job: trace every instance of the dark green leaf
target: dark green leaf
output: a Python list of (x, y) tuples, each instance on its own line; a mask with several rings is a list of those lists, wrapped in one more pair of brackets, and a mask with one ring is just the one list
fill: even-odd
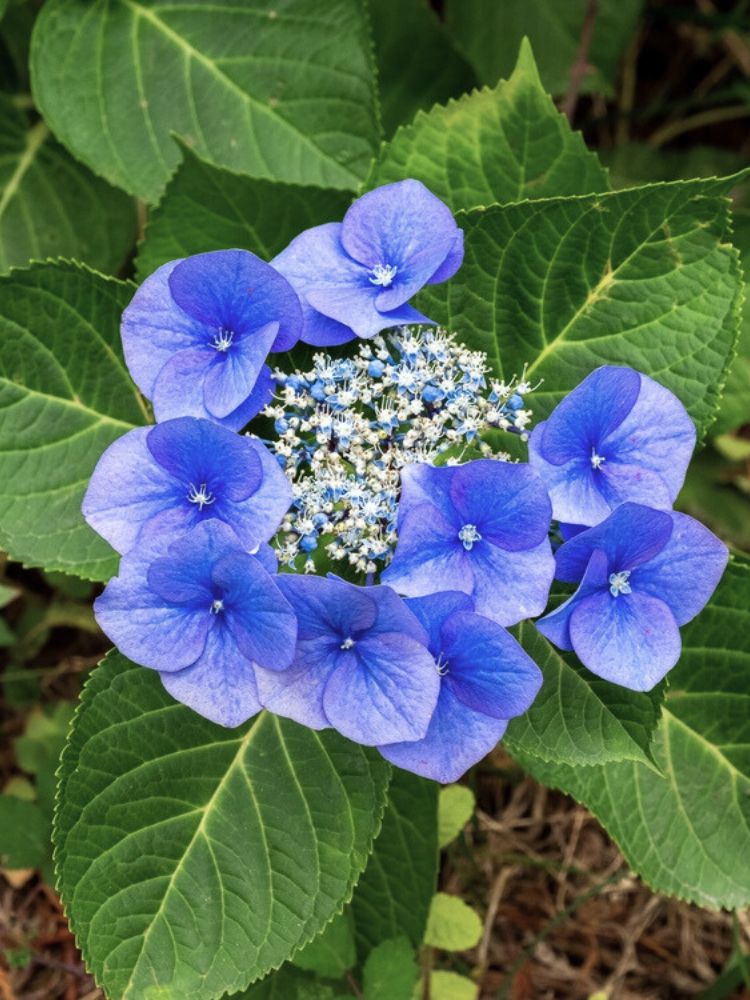
[(247, 249), (268, 260), (278, 253), (305, 228), (341, 219), (351, 200), (350, 193), (312, 187), (302, 187), (255, 179), (212, 166), (185, 149), (184, 160), (171, 180), (159, 205), (151, 214), (136, 263), (140, 281), (165, 262), (199, 252), (236, 247)]
[(110, 995), (129, 1000), (169, 994), (185, 1000), (210, 1000), (247, 987), (313, 938), (345, 903), (367, 859), (384, 807), (389, 768), (376, 752), (349, 743), (330, 730), (321, 734), (263, 713), (236, 730), (217, 727), (168, 697), (157, 675), (112, 653), (88, 682), (63, 759), (55, 831), (60, 891), (87, 964)]
[(78, 157), (111, 182), (152, 202), (157, 200), (180, 157), (172, 132), (211, 162), (269, 179), (354, 189), (365, 174), (379, 138), (373, 67), (365, 14), (360, 0), (259, 0), (250, 7), (244, 0), (226, 0), (219, 4), (186, 4), (179, 0), (51, 0), (43, 6), (33, 33), (31, 61), (34, 98), (56, 136)]
[(340, 977), (356, 964), (356, 953), (354, 939), (353, 923), (350, 911), (346, 910), (331, 921), (320, 934), (292, 958), (293, 964), (299, 968), (332, 978)]
[(50, 821), (36, 802), (8, 794), (0, 794), (0, 867), (15, 869), (40, 867), (49, 855)]

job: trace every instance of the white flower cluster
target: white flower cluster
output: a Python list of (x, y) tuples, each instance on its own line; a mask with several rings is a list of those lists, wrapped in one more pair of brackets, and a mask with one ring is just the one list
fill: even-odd
[(327, 354), (315, 354), (310, 372), (274, 373), (280, 391), (263, 413), (274, 418), (277, 438), (266, 443), (276, 455), (292, 484), (295, 500), (282, 525), (277, 550), (281, 562), (298, 570), (303, 559), (305, 572), (316, 571), (312, 556), (322, 545), (333, 562), (347, 561), (358, 573), (371, 574), (388, 564), (395, 542), (400, 469), (406, 464), (420, 462), (434, 463), (442, 454), (445, 464), (458, 464), (467, 454), (509, 460), (507, 453), (494, 454), (480, 434), (493, 427), (524, 435), (532, 414), (522, 399), (531, 389), (524, 375), (507, 383), (488, 378), (486, 354), (466, 348), (443, 329), (405, 327), (361, 344), (354, 358), (337, 358)]

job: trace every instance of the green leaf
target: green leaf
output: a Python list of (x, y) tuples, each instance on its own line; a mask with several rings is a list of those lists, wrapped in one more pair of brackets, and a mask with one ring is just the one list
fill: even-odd
[(56, 782), (56, 770), (73, 714), (73, 705), (67, 702), (58, 702), (53, 708), (46, 710), (39, 706), (35, 706), (27, 717), (23, 734), (14, 740), (14, 750), (18, 766), (36, 777), (36, 785), (40, 804), (51, 821), (53, 812)]
[(159, 205), (151, 214), (137, 261), (139, 280), (143, 279), (163, 263), (195, 253), (232, 247), (246, 248), (269, 261), (305, 228), (341, 219), (351, 200), (351, 193), (311, 187), (302, 187), (255, 179), (212, 166), (185, 149), (184, 160), (171, 180)]
[(11, 869), (38, 868), (43, 864), (49, 854), (50, 832), (50, 821), (37, 803), (11, 794), (0, 794), (0, 866)]
[(731, 366), (723, 392), (719, 414), (712, 431), (716, 433), (723, 433), (739, 427), (750, 421), (750, 296), (747, 290), (747, 285), (750, 280), (750, 209), (736, 209), (733, 218), (734, 225), (733, 241), (740, 251), (746, 286), (741, 317), (741, 331), (737, 349), (737, 354)]
[(450, 38), (426, 0), (368, 0), (373, 33), (380, 88), (381, 114), (386, 135), (390, 136), (398, 126), (411, 120), (417, 111), (459, 95), (475, 86), (478, 81), (467, 61), (455, 49)]
[(465, 263), (453, 280), (420, 293), (418, 304), (426, 313), (460, 335), (469, 346), (486, 351), (495, 373), (509, 377), (525, 368), (531, 381), (545, 380), (530, 398), (536, 421), (544, 419), (561, 399), (597, 366), (608, 363), (631, 366), (657, 379), (682, 399), (702, 434), (713, 421), (737, 334), (741, 278), (737, 251), (726, 243), (730, 235), (728, 204), (722, 193), (735, 182), (731, 179), (664, 184), (586, 197), (542, 200), (473, 211), (459, 217), (466, 241)]
[(544, 678), (541, 690), (530, 709), (523, 715), (511, 721), (503, 739), (508, 751), (536, 755), (549, 762), (581, 766), (628, 759), (651, 765), (650, 744), (659, 721), (664, 694), (663, 684), (648, 693), (634, 692), (600, 679), (578, 664), (574, 656), (561, 653), (528, 622), (518, 626), (518, 639), (541, 670)]
[(98, 0), (84, 5), (77, 0), (50, 0), (42, 9), (34, 29), (31, 58), (33, 92), (37, 104), (56, 136), (78, 157), (111, 182), (154, 203), (180, 159), (172, 132), (211, 162), (269, 179), (354, 189), (365, 174), (379, 138), (371, 46), (361, 0), (338, 0), (323, 5), (316, 0), (259, 0), (251, 6), (241, 0), (229, 0), (222, 4), (185, 4), (179, 0)]
[(440, 892), (433, 897), (424, 938), (426, 945), (450, 951), (462, 951), (472, 948), (479, 942), (482, 932), (482, 925), (477, 913), (459, 897)]
[(438, 804), (438, 843), (440, 848), (444, 848), (456, 838), (471, 818), (475, 804), (475, 796), (471, 789), (463, 785), (453, 784), (440, 789)]
[(120, 268), (135, 240), (135, 206), (131, 199), (92, 174), (74, 160), (51, 138), (49, 130), (42, 120), (29, 127), (25, 115), (15, 107), (8, 96), (0, 94), (0, 273), (34, 259), (58, 256), (72, 257), (95, 265), (104, 271), (115, 272)]
[(683, 654), (671, 677), (666, 706), (653, 748), (663, 776), (635, 762), (614, 763), (598, 767), (574, 768), (544, 763), (538, 758), (514, 752), (522, 764), (537, 779), (567, 792), (590, 808), (618, 844), (631, 867), (654, 889), (711, 908), (741, 908), (750, 904), (750, 561), (732, 562), (710, 605), (683, 630)]
[(111, 442), (147, 417), (122, 360), (119, 330), (121, 312), (133, 293), (131, 285), (103, 277), (75, 263), (37, 265), (0, 278), (0, 486), (0, 544), (15, 560), (100, 581), (110, 577), (117, 565), (115, 553), (84, 522), (79, 508), (87, 482), (100, 455)]
[(714, 446), (705, 446), (691, 461), (685, 483), (676, 503), (677, 508), (702, 521), (723, 539), (740, 549), (750, 551), (750, 519), (748, 515), (748, 496), (739, 489), (745, 465), (733, 465), (720, 455)]
[(299, 968), (311, 971), (323, 976), (334, 978), (340, 977), (356, 964), (356, 955), (352, 917), (348, 909), (334, 918), (317, 937), (293, 957), (292, 963)]
[(312, 939), (346, 902), (365, 863), (380, 824), (390, 769), (377, 753), (346, 741), (331, 730), (319, 733), (264, 713), (234, 731), (216, 726), (169, 698), (155, 672), (139, 668), (116, 653), (110, 654), (89, 680), (62, 760), (54, 837), (61, 895), (87, 964), (106, 991), (120, 1000), (145, 1000), (151, 990), (190, 1000), (210, 1000), (244, 988)]
[[(482, 81), (491, 85), (510, 71), (523, 36), (529, 37), (536, 53), (544, 86), (556, 96), (568, 90), (571, 70), (579, 47), (588, 0), (484, 0), (446, 0), (447, 29), (473, 65)], [(590, 68), (583, 80), (582, 91), (601, 91), (612, 95), (622, 54), (636, 26), (644, 0), (599, 0), (591, 45), (587, 61)]]
[(371, 187), (410, 176), (421, 180), (455, 211), (490, 204), (609, 190), (607, 174), (594, 153), (587, 150), (580, 134), (572, 131), (542, 87), (529, 43), (524, 42), (510, 80), (499, 82), (495, 88), (476, 91), (429, 112), (418, 114), (413, 124), (400, 129), (389, 143), (385, 144), (368, 183)]
[(435, 970), (430, 974), (430, 1000), (477, 1000), (478, 986), (471, 980), (465, 977), (449, 971)]
[(355, 1000), (342, 984), (327, 982), (287, 964), (278, 970), (239, 994), (234, 994), (224, 1000)]
[(419, 968), (415, 960), (414, 947), (406, 936), (402, 936), (384, 941), (371, 951), (364, 966), (363, 975), (363, 1000), (410, 1000), (419, 975)]
[(382, 828), (364, 874), (358, 883), (352, 902), (358, 953), (363, 957), (382, 941), (405, 934), (416, 948), (421, 944), (431, 899), (436, 887), (438, 857), (437, 834), (437, 787), (435, 783), (395, 768), (388, 793), (388, 806), (384, 815)]

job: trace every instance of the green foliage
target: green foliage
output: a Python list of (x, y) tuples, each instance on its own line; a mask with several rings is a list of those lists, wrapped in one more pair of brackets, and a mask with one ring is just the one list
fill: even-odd
[(452, 44), (450, 37), (429, 6), (428, 0), (368, 0), (379, 79), (381, 115), (386, 136), (390, 136), (398, 126), (411, 120), (416, 112), (459, 95), (476, 85), (477, 79), (468, 63)]
[(477, 994), (477, 986), (469, 979), (453, 972), (442, 970), (435, 970), (430, 977), (430, 1000), (476, 1000)]
[(366, 955), (382, 941), (405, 934), (415, 947), (421, 945), (431, 900), (436, 885), (438, 856), (437, 833), (437, 785), (395, 768), (388, 792), (388, 805), (384, 815), (382, 827), (364, 873), (358, 884), (352, 901), (357, 947), (360, 955)]
[(513, 750), (524, 767), (540, 781), (572, 794), (596, 815), (620, 847), (631, 866), (655, 889), (709, 907), (743, 908), (750, 903), (750, 643), (750, 562), (743, 560), (732, 563), (708, 608), (683, 631), (683, 656), (670, 678), (670, 689), (653, 750), (662, 774), (635, 762), (614, 763), (596, 767), (572, 768)]
[(422, 292), (419, 305), (474, 347), (486, 351), (496, 374), (509, 376), (527, 366), (530, 381), (545, 380), (533, 396), (535, 420), (543, 419), (588, 372), (604, 363), (627, 364), (656, 378), (680, 397), (703, 434), (714, 418), (736, 340), (741, 278), (737, 252), (726, 242), (730, 234), (728, 204), (722, 193), (733, 185), (728, 181), (678, 182), (580, 198), (552, 199), (471, 211), (462, 217), (467, 253), (461, 270), (452, 281)]
[(482, 925), (477, 913), (459, 897), (440, 892), (433, 897), (424, 938), (424, 944), (450, 951), (461, 951), (474, 947), (479, 941), (482, 931)]
[(155, 673), (133, 665), (118, 654), (111, 654), (88, 682), (63, 760), (54, 836), (61, 894), (87, 963), (107, 991), (122, 1000), (140, 1000), (168, 985), (169, 996), (212, 998), (245, 988), (315, 936), (348, 898), (365, 863), (380, 823), (390, 769), (377, 753), (349, 743), (330, 730), (320, 734), (264, 713), (234, 731), (216, 726), (169, 698)]
[(79, 509), (86, 485), (100, 453), (114, 440), (147, 416), (123, 363), (119, 334), (120, 316), (133, 291), (128, 284), (107, 279), (79, 265), (62, 263), (54, 265), (41, 265), (0, 278), (0, 503), (4, 512), (0, 526), (0, 544), (16, 560), (103, 581), (113, 574), (117, 562), (111, 549), (84, 522)]
[(135, 212), (133, 202), (124, 194), (93, 175), (69, 156), (52, 138), (43, 120), (29, 126), (26, 117), (7, 96), (0, 94), (0, 271), (25, 264), (31, 259), (43, 259), (50, 256), (66, 256), (97, 265), (102, 271), (116, 272), (123, 262), (135, 238)]
[(334, 918), (317, 937), (293, 957), (292, 963), (299, 968), (317, 973), (322, 976), (333, 978), (340, 977), (349, 969), (353, 967), (356, 961), (356, 953), (351, 912), (348, 909)]
[(541, 669), (544, 677), (542, 689), (529, 710), (510, 722), (503, 741), (511, 752), (529, 753), (548, 761), (582, 766), (626, 759), (651, 764), (650, 743), (659, 720), (664, 693), (662, 684), (649, 693), (638, 693), (600, 679), (581, 666), (573, 655), (560, 652), (528, 622), (518, 627), (518, 637), (528, 653)]
[(55, 773), (73, 715), (73, 706), (67, 702), (59, 702), (47, 711), (36, 706), (27, 717), (23, 734), (14, 740), (14, 750), (17, 764), (22, 769), (35, 777), (36, 795), (50, 823), (53, 813), (56, 783)]
[(482, 89), (418, 115), (413, 123), (400, 129), (384, 149), (367, 185), (371, 187), (409, 177), (417, 177), (455, 210), (555, 196), (583, 194), (608, 190), (607, 173), (594, 153), (587, 150), (580, 134), (573, 132), (541, 85), (530, 46), (525, 41), (510, 79), (500, 81), (494, 89)]
[(49, 854), (50, 821), (38, 803), (12, 794), (0, 794), (0, 867), (12, 869), (37, 868), (43, 864)]
[(151, 202), (157, 200), (180, 157), (172, 132), (213, 163), (271, 179), (354, 189), (367, 169), (379, 135), (372, 61), (364, 11), (359, 0), (338, 0), (323, 5), (316, 0), (260, 0), (251, 7), (241, 0), (208, 5), (128, 0), (83, 4), (76, 0), (52, 0), (45, 4), (34, 29), (31, 60), (34, 99), (54, 133), (79, 158), (112, 183)]
[[(447, 28), (466, 54), (483, 82), (493, 84), (511, 69), (521, 40), (528, 35), (534, 47), (545, 87), (556, 95), (565, 93), (569, 87), (571, 68), (575, 61), (582, 32), (588, 0), (486, 0), (446, 0)], [(598, 0), (590, 53), (586, 62), (590, 68), (583, 81), (583, 89), (612, 92), (624, 48), (634, 29), (643, 6), (643, 0)]]
[(453, 784), (440, 789), (438, 804), (438, 841), (440, 849), (445, 847), (455, 839), (469, 821), (473, 813), (475, 802), (475, 796), (471, 789), (463, 785)]
[(371, 951), (363, 969), (363, 1000), (410, 1000), (419, 975), (419, 968), (415, 960), (414, 949), (407, 937), (402, 936), (382, 942)]
[(151, 214), (137, 261), (138, 274), (141, 281), (163, 263), (191, 254), (232, 247), (246, 248), (269, 261), (305, 228), (342, 218), (351, 200), (350, 193), (320, 188), (298, 186), (259, 180), (211, 166), (186, 149), (183, 161), (168, 185), (160, 204)]

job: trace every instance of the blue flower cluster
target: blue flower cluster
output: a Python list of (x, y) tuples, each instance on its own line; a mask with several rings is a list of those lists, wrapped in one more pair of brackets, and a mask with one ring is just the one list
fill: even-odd
[[(171, 695), (218, 724), (236, 727), (264, 707), (312, 728), (333, 727), (351, 740), (377, 747), (388, 761), (441, 782), (453, 781), (498, 743), (510, 719), (528, 710), (542, 683), (541, 672), (506, 628), (544, 613), (553, 577), (579, 585), (570, 599), (537, 622), (539, 630), (603, 678), (639, 690), (650, 689), (679, 658), (679, 628), (703, 607), (721, 576), (728, 554), (720, 541), (694, 520), (671, 510), (694, 444), (694, 428), (681, 403), (663, 387), (629, 368), (604, 367), (590, 374), (531, 435), (529, 464), (493, 454), (480, 435), (490, 427), (527, 435), (526, 376), (506, 384), (488, 379), (485, 356), (465, 348), (408, 304), (422, 285), (451, 278), (463, 259), (462, 235), (448, 209), (419, 182), (410, 180), (377, 189), (354, 202), (343, 220), (303, 232), (271, 265), (242, 249), (207, 253), (165, 265), (144, 282), (123, 315), (122, 336), (129, 370), (154, 409), (157, 424), (125, 433), (99, 459), (82, 504), (85, 518), (122, 556), (119, 571), (95, 603), (96, 619), (125, 655), (158, 672)], [(288, 374), (271, 370), (267, 356), (296, 344), (335, 345), (364, 338), (353, 357), (315, 356), (311, 369)], [(338, 577), (278, 572), (277, 552), (288, 570), (324, 545), (325, 554), (368, 580), (363, 587)], [(273, 442), (238, 433), (262, 410), (276, 422)], [(553, 555), (549, 533), (554, 518), (566, 540)]]

